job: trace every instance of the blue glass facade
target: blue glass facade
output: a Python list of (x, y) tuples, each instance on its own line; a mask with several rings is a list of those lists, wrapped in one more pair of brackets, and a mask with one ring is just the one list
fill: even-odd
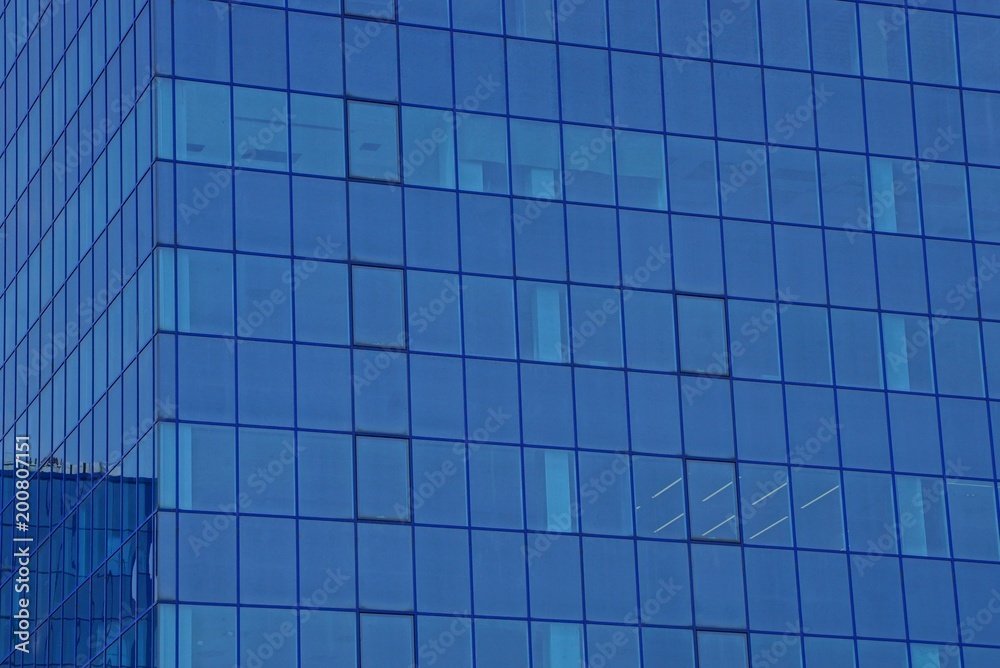
[(0, 639), (0, 657), (12, 666), (480, 668), (992, 668), (1000, 663), (1000, 440), (1000, 167), (1000, 3), (990, 0), (490, 0), (342, 0), (11, 2), (5, 7), (3, 200), (3, 550), (0, 615), (15, 612), (13, 436), (27, 433), (35, 444), (32, 654)]

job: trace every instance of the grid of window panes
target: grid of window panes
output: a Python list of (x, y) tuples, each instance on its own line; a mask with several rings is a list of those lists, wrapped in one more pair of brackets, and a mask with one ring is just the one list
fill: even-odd
[[(1000, 659), (1000, 537), (997, 520), (1000, 305), (1000, 76), (1000, 9), (995, 0), (913, 0), (882, 4), (836, 0), (466, 0), (154, 1), (138, 14), (132, 46), (152, 49), (152, 84), (135, 123), (136, 146), (152, 143), (153, 169), (137, 168), (133, 210), (120, 189), (121, 222), (90, 226), (78, 208), (117, 209), (83, 186), (74, 206), (32, 207), (32, 146), (32, 67), (7, 59), (6, 229), (17, 225), (17, 247), (6, 238), (5, 431), (17, 415), (44, 422), (66, 398), (67, 454), (101, 444), (115, 409), (69, 382), (92, 375), (120, 379), (147, 413), (156, 405), (156, 540), (156, 657), (144, 655), (143, 628), (71, 578), (53, 645), (65, 653), (70, 633), (101, 628), (102, 665), (456, 667), (904, 668), (993, 667)], [(138, 243), (137, 290), (144, 293), (138, 349), (93, 325), (112, 357), (86, 347), (48, 396), (29, 380), (23, 409), (11, 362), (30, 357), (33, 271), (46, 268), (45, 218), (51, 218), (55, 274), (40, 290), (80, 290), (58, 263), (90, 273)], [(108, 525), (86, 568), (122, 568), (140, 549), (105, 560)], [(152, 448), (140, 446), (131, 466), (153, 472)], [(104, 26), (93, 22), (76, 39), (85, 51)], [(94, 421), (76, 420), (70, 402), (94, 407)], [(118, 344), (139, 371), (130, 377), (114, 356)], [(84, 105), (79, 124), (99, 118)]]
[[(153, 138), (151, 10), (143, 1), (122, 0), (29, 2), (15, 0), (3, 7), (4, 49), (0, 99), (4, 100), (2, 168), (3, 221), (0, 225), (3, 289), (0, 299), (3, 398), (0, 491), (2, 557), (0, 561), (0, 664), (14, 666), (153, 666), (153, 562), (154, 468), (152, 428), (156, 418), (172, 415), (173, 406), (154, 400), (154, 307), (152, 162)], [(16, 524), (15, 434), (30, 437), (30, 519), (27, 533)], [(14, 617), (26, 598), (31, 614), (30, 654), (15, 650)], [(14, 549), (30, 545), (30, 579), (26, 582)]]

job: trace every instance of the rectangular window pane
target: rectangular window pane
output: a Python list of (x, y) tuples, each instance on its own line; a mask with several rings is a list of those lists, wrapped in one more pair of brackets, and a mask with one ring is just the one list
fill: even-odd
[(229, 166), (231, 162), (231, 138), (230, 87), (221, 85), (176, 80), (175, 99), (176, 129), (176, 159), (181, 160)]
[(637, 534), (643, 536), (670, 539), (685, 539), (686, 533), (684, 487), (681, 460), (672, 458), (650, 457), (635, 457), (633, 466), (635, 491)]
[(359, 266), (352, 268), (353, 300), (353, 323), (354, 343), (362, 345), (401, 347), (405, 346), (403, 279), (403, 273), (397, 270)]
[(357, 510), (359, 518), (408, 521), (410, 519), (409, 456), (409, 441), (398, 439), (366, 438), (358, 437), (356, 442), (357, 488)]
[(706, 373), (718, 375), (729, 375), (728, 351), (723, 300), (677, 296), (677, 318), (679, 330), (680, 365), (682, 371), (694, 373)]
[(616, 137), (618, 197), (621, 206), (661, 210), (667, 210), (667, 194), (663, 137), (658, 134), (648, 134), (632, 132), (619, 132)]
[(524, 455), (528, 529), (551, 532), (568, 532), (577, 531), (576, 514), (576, 481), (575, 458), (572, 451), (526, 448)]
[(690, 513), (691, 537), (694, 539), (735, 541), (739, 540), (739, 525), (737, 513), (735, 474), (734, 465), (726, 463), (701, 461), (689, 461), (687, 465), (688, 491), (688, 502)]
[(503, 118), (488, 116), (475, 115), (466, 117), (458, 129), (459, 171), (459, 185), (462, 190), (501, 194), (508, 194), (507, 142), (506, 123)]
[(359, 102), (348, 102), (348, 109), (350, 164), (350, 177), (396, 182), (400, 181), (399, 168), (398, 109), (394, 106)]
[(837, 471), (821, 469), (792, 468), (792, 477), (797, 547), (839, 550), (844, 550), (844, 538), (840, 475)]
[(287, 98), (285, 93), (255, 89), (234, 87), (234, 111), (235, 161), (237, 166), (282, 171), (288, 170), (288, 130)]
[(558, 124), (515, 119), (510, 119), (510, 137), (514, 195), (546, 199), (557, 199), (561, 197), (561, 172), (559, 138), (559, 128)]
[(613, 205), (615, 201), (615, 185), (613, 174), (612, 132), (608, 129), (563, 125), (566, 198), (573, 201)]
[(566, 289), (564, 285), (520, 281), (518, 285), (518, 325), (521, 358), (538, 361), (555, 362), (569, 362), (568, 315)]
[(994, 485), (988, 482), (949, 480), (947, 484), (947, 494), (954, 553), (955, 557), (961, 559), (973, 559), (995, 561), (1000, 559), (1000, 542), (998, 536), (996, 502)]
[(739, 468), (741, 501), (741, 513), (746, 544), (791, 546), (791, 513), (789, 503), (789, 481), (788, 470), (784, 467), (741, 464)]
[(406, 183), (447, 188), (455, 188), (455, 148), (453, 124), (449, 119), (446, 112), (435, 110), (403, 107), (403, 175)]
[(508, 34), (515, 36), (550, 40), (554, 38), (554, 28), (553, 19), (555, 15), (553, 11), (552, 0), (506, 0), (507, 28)]
[(948, 557), (950, 555), (944, 481), (938, 478), (920, 478), (909, 476), (896, 476), (896, 485), (902, 554), (921, 556)]
[(882, 318), (882, 328), (887, 386), (892, 390), (927, 392), (934, 392), (934, 380), (932, 371), (929, 323), (926, 317), (883, 313)]
[(337, 98), (330, 98), (292, 94), (291, 99), (292, 170), (299, 173), (343, 177), (345, 152), (344, 143), (344, 118), (343, 101)]

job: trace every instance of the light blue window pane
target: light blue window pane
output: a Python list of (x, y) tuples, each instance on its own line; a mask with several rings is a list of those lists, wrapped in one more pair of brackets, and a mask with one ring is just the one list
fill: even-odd
[(871, 177), (871, 190), (874, 224), (874, 228), (878, 231), (917, 234), (921, 233), (921, 220), (915, 171), (912, 161), (897, 160), (886, 158), (871, 157), (870, 161)]
[(978, 241), (1000, 241), (1000, 170), (975, 167), (969, 167), (969, 176), (975, 232), (975, 236)]
[(706, 632), (697, 632), (698, 644), (699, 664), (703, 666), (718, 667), (744, 668), (748, 667), (747, 648), (747, 638), (746, 634)]
[(570, 349), (568, 307), (565, 286), (559, 284), (518, 281), (518, 322), (520, 353), (522, 359), (549, 362), (568, 362)]
[(968, 209), (968, 193), (966, 183), (966, 170), (964, 166), (941, 163), (922, 163), (923, 170), (920, 175), (920, 189), (925, 231), (926, 235), (963, 239), (970, 239), (970, 232)]
[(785, 379), (789, 381), (827, 384), (831, 382), (831, 370), (827, 316), (827, 309), (801, 306), (787, 306), (781, 317), (781, 334)]
[(795, 524), (797, 545), (801, 547), (836, 550), (844, 550), (845, 544), (841, 498), (841, 487), (840, 474), (834, 470), (805, 468), (792, 468), (792, 490), (794, 501)]
[(510, 119), (510, 132), (513, 190), (514, 195), (543, 199), (558, 199), (562, 195), (559, 128), (558, 124), (515, 119)]
[(671, 206), (674, 211), (718, 215), (716, 163), (715, 146), (713, 141), (682, 137), (668, 136), (667, 141), (668, 169), (669, 175)]
[(291, 120), (292, 172), (340, 177), (344, 177), (345, 143), (344, 111), (342, 99), (292, 94), (291, 99), (292, 116)]
[(283, 93), (238, 87), (234, 87), (234, 125), (235, 165), (242, 167), (251, 167), (275, 171), (287, 171), (289, 163), (288, 156), (288, 135), (287, 96)]
[[(233, 258), (231, 254), (200, 251), (177, 250), (177, 325), (179, 331), (233, 335)], [(204, 286), (213, 286), (210, 291)]]
[(589, 203), (614, 205), (615, 201), (615, 183), (613, 175), (613, 137), (610, 129), (605, 129), (567, 125), (563, 125), (564, 175), (567, 200)]
[(661, 135), (627, 132), (618, 132), (615, 140), (617, 155), (617, 176), (619, 205), (646, 209), (667, 210), (667, 194), (663, 140)]
[(295, 521), (289, 518), (279, 518), (244, 516), (239, 519), (239, 563), (240, 601), (245, 604), (294, 605), (296, 600), (297, 575), (292, 568), (273, 570), (276, 563), (295, 564), (298, 538)]
[(616, 367), (623, 367), (620, 291), (614, 289), (579, 286), (574, 285), (571, 289), (571, 310), (573, 358), (574, 363)]
[(765, 146), (730, 142), (719, 142), (720, 173), (720, 186), (723, 214), (727, 216), (766, 220), (770, 218), (770, 208), (768, 190), (768, 152)]
[(1000, 559), (1000, 543), (998, 535), (995, 488), (992, 483), (967, 480), (947, 480), (948, 505), (954, 556), (960, 559), (973, 559), (995, 561)]
[(860, 8), (860, 14), (863, 60), (863, 72), (867, 76), (907, 80), (909, 74), (907, 32), (904, 25), (898, 25), (898, 10), (895, 8), (864, 4)]
[(944, 481), (939, 478), (921, 478), (909, 476), (896, 476), (897, 503), (900, 526), (900, 540), (903, 554), (921, 556), (946, 557), (950, 556), (947, 513)]
[(931, 354), (929, 323), (925, 317), (893, 314), (882, 314), (882, 329), (887, 387), (892, 390), (927, 392), (934, 392), (934, 381)]
[(377, 666), (387, 668), (410, 668), (413, 664), (414, 654), (413, 618), (409, 616), (364, 614), (360, 616), (361, 666)]
[(179, 605), (178, 610), (177, 630), (178, 634), (178, 659), (181, 664), (188, 665), (192, 668), (203, 668), (236, 662), (237, 658), (236, 635), (236, 608), (219, 606), (203, 606)]
[(403, 176), (406, 183), (410, 184), (450, 188), (455, 188), (455, 149), (453, 123), (449, 123), (446, 113), (435, 110), (403, 107)]
[(633, 462), (636, 508), (635, 513), (638, 536), (669, 539), (685, 539), (687, 529), (682, 462), (678, 459), (655, 457), (635, 457)]
[(552, 532), (570, 532), (577, 531), (576, 516), (576, 483), (575, 460), (571, 451), (559, 450), (548, 450), (529, 448), (524, 451), (524, 470), (526, 490), (527, 520), (529, 530)]
[(993, 166), (1000, 166), (1000, 130), (993, 120), (1000, 109), (1000, 93), (972, 91), (964, 91), (963, 95), (965, 122), (969, 162)]
[(964, 656), (964, 664), (966, 668), (990, 668), (1000, 662), (1000, 649), (983, 648), (973, 647), (965, 647), (963, 652)]
[(716, 375), (728, 375), (729, 368), (724, 306), (723, 300), (677, 296), (677, 317), (679, 332), (680, 366), (682, 371), (697, 373), (710, 373)]
[(552, 0), (507, 0), (506, 5), (507, 31), (509, 35), (515, 36), (550, 40), (554, 38), (554, 28), (553, 19), (555, 15), (553, 11)]
[(789, 477), (787, 468), (783, 467), (746, 464), (740, 464), (739, 475), (744, 541), (749, 544), (785, 546), (791, 548), (792, 540), (791, 526), (792, 526), (789, 496)]
[(507, 137), (507, 129), (505, 119), (497, 117), (476, 115), (466, 116), (458, 129), (458, 154), (459, 186), (462, 190), (489, 193), (508, 194)]
[[(587, 638), (589, 665), (604, 665), (608, 668), (631, 668), (639, 665), (639, 630), (635, 628), (624, 628), (620, 626), (604, 626), (589, 624), (587, 628)], [(612, 621), (621, 621), (620, 618)]]
[(409, 442), (401, 439), (360, 438), (356, 440), (357, 479), (358, 493), (357, 506), (358, 518), (406, 521), (410, 519), (409, 454)]
[(178, 466), (178, 508), (212, 511), (235, 510), (236, 470), (235, 434), (233, 428), (182, 424), (178, 428), (177, 462)]
[(353, 331), (355, 344), (385, 347), (405, 347), (406, 339), (403, 317), (404, 313), (403, 296), (403, 272), (395, 270), (360, 266), (354, 266), (352, 271), (353, 293)]
[(350, 166), (349, 173), (350, 177), (395, 182), (400, 181), (398, 123), (398, 107), (386, 105), (357, 102), (349, 102), (348, 107)]
[(177, 80), (175, 89), (176, 159), (181, 160), (221, 165), (228, 165), (232, 162), (231, 142), (230, 90), (229, 86)]
[(691, 535), (695, 539), (731, 541), (739, 540), (739, 524), (737, 509), (735, 472), (732, 464), (706, 461), (689, 461), (687, 465), (688, 495)]
[(912, 666), (923, 668), (945, 668), (945, 666), (951, 666), (955, 668), (962, 668), (962, 663), (957, 654), (957, 645), (933, 645), (911, 644), (910, 651)]
[(732, 357), (733, 375), (738, 377), (771, 380), (780, 380), (780, 366), (777, 323), (778, 309), (774, 303), (728, 300), (730, 337), (732, 344)]
[(882, 389), (882, 367), (881, 346), (878, 314), (873, 312), (854, 311), (838, 309), (832, 309), (831, 314), (836, 367), (837, 385)]
[(532, 627), (532, 653), (533, 661), (532, 665), (536, 668), (561, 668), (584, 665), (583, 626), (575, 624), (548, 622), (533, 622)]

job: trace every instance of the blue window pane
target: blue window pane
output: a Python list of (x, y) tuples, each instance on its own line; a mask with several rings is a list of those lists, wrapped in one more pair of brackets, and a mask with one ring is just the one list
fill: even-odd
[(355, 344), (385, 347), (405, 347), (403, 289), (403, 273), (400, 271), (370, 267), (354, 266), (352, 271), (353, 297), (353, 338)]
[(800, 306), (788, 306), (781, 314), (781, 335), (785, 377), (789, 381), (829, 384), (831, 380), (829, 337), (826, 309)]
[(570, 352), (568, 306), (565, 286), (555, 284), (518, 281), (518, 321), (520, 353), (522, 359), (550, 362), (568, 362)]
[(984, 391), (983, 384), (979, 325), (976, 321), (952, 320), (945, 326), (938, 327), (933, 334), (938, 387), (942, 393), (981, 397)]
[(677, 296), (677, 316), (679, 332), (680, 366), (682, 371), (723, 375), (728, 375), (729, 371), (724, 305), (723, 300)]
[(882, 385), (882, 369), (878, 313), (837, 309), (832, 309), (831, 318), (836, 366), (837, 384), (880, 389)]
[(422, 611), (454, 614), (458, 611), (469, 610), (471, 606), (470, 562), (468, 535), (464, 530), (429, 527), (415, 528), (415, 553), (417, 600)]
[[(472, 355), (481, 355), (511, 358), (515, 357), (514, 291), (512, 281), (478, 277), (465, 277), (463, 283), (463, 313), (466, 353)], [(549, 350), (543, 353), (548, 354), (553, 351)]]
[(909, 73), (907, 35), (906, 29), (895, 29), (895, 12), (893, 8), (870, 5), (863, 5), (860, 14), (863, 63), (863, 72), (868, 76), (907, 80)]
[(579, 286), (571, 286), (573, 357), (575, 363), (619, 367), (623, 365), (620, 291), (610, 289)]
[(846, 228), (852, 231), (871, 229), (871, 215), (869, 209), (869, 192), (866, 160), (860, 156), (820, 152), (820, 161), (824, 224), (828, 227)]
[(362, 614), (360, 618), (361, 652), (361, 666), (383, 666), (387, 668), (408, 668), (413, 664), (414, 648), (413, 618), (408, 616)]
[(356, 451), (358, 490), (358, 517), (367, 519), (406, 520), (410, 518), (409, 459), (409, 441), (396, 439), (358, 438), (356, 442)]
[(177, 81), (174, 94), (176, 119), (176, 159), (181, 160), (221, 165), (230, 165), (232, 158), (231, 143), (230, 88), (226, 86), (195, 82)]
[(746, 543), (750, 544), (783, 546), (790, 547), (792, 543), (791, 526), (791, 512), (789, 500), (789, 478), (787, 469), (783, 467), (744, 464), (740, 464), (739, 475), (741, 502), (741, 512)]
[(733, 541), (739, 539), (739, 523), (737, 515), (736, 484), (733, 464), (703, 461), (689, 461), (687, 465), (688, 499), (692, 537), (702, 540), (718, 540)]
[(615, 204), (615, 183), (613, 175), (613, 165), (612, 134), (609, 129), (605, 129), (568, 125), (563, 125), (564, 176), (567, 200), (598, 204)]
[(723, 214), (729, 216), (757, 219), (768, 219), (770, 215), (768, 188), (767, 150), (761, 145), (719, 142), (718, 146), (720, 165), (720, 186)]
[(297, 260), (294, 264), (293, 284), (295, 303), (296, 340), (323, 343), (346, 344), (349, 340), (348, 278), (347, 264)]
[(562, 194), (559, 128), (558, 124), (515, 119), (510, 119), (510, 132), (513, 190), (514, 195), (543, 199), (557, 199)]
[(859, 640), (857, 646), (859, 660), (858, 668), (906, 668), (910, 665), (907, 655), (907, 648), (906, 643), (881, 641)]
[(928, 235), (962, 239), (968, 239), (970, 235), (968, 211), (968, 193), (966, 185), (966, 169), (961, 166), (936, 163), (921, 172), (920, 179), (921, 200), (925, 230)]
[(291, 269), (287, 259), (245, 255), (237, 255), (237, 334), (247, 337), (291, 339), (291, 312), (290, 285), (281, 278)]
[(814, 66), (817, 70), (859, 75), (859, 60), (856, 15), (856, 7), (834, 0), (810, 0), (810, 11)]
[(448, 123), (445, 114), (434, 110), (403, 107), (403, 178), (409, 184), (453, 188), (455, 183), (455, 151), (452, 124)]
[(889, 389), (908, 391), (931, 392), (935, 389), (931, 363), (930, 326), (927, 318), (916, 316), (908, 316), (893, 314), (882, 314), (882, 329), (887, 383)]
[(671, 207), (676, 211), (717, 215), (718, 211), (715, 144), (711, 141), (684, 137), (668, 136), (667, 141), (668, 168), (670, 187)]
[(473, 590), (476, 609), (481, 614), (512, 616), (525, 616), (527, 612), (527, 594), (526, 571), (524, 567), (525, 549), (524, 536), (519, 533), (506, 532), (472, 531), (473, 568)]
[(995, 488), (992, 483), (967, 480), (947, 480), (947, 494), (954, 553), (955, 557), (961, 559), (974, 559), (995, 561), (1000, 559), (1000, 546), (998, 540)]
[(732, 342), (732, 354), (733, 376), (769, 380), (780, 380), (780, 366), (777, 323), (778, 309), (771, 303), (731, 300), (728, 302), (730, 338)]
[(670, 656), (673, 663), (674, 668), (694, 668), (695, 664), (692, 631), (651, 627), (642, 628), (643, 658), (645, 665), (653, 665), (664, 656)]
[(909, 12), (909, 31), (912, 42), (911, 51), (914, 80), (942, 84), (957, 84), (958, 72), (955, 27), (955, 19), (952, 14), (933, 11), (915, 10)]
[(230, 663), (237, 660), (236, 638), (232, 630), (236, 628), (236, 608), (220, 606), (179, 605), (177, 611), (177, 623), (179, 634), (178, 661), (196, 668), (207, 668), (220, 662)]
[(844, 476), (844, 492), (847, 510), (849, 548), (855, 551), (877, 551), (883, 554), (897, 554), (895, 507), (891, 476), (883, 474), (846, 472)]
[[(347, 95), (371, 99), (394, 101), (398, 100), (398, 78), (399, 60), (397, 50), (397, 28), (394, 24), (368, 21), (345, 20), (344, 25), (345, 40), (346, 88)], [(383, 5), (382, 0), (371, 0)]]
[[(413, 610), (413, 547), (410, 527), (390, 524), (361, 523), (357, 524), (359, 602), (362, 608), (405, 611)], [(362, 653), (364, 654), (364, 629), (362, 629)], [(382, 640), (388, 644), (391, 636)]]
[(482, 668), (505, 668), (511, 665), (528, 665), (528, 633), (527, 622), (481, 618), (475, 621), (476, 649), (476, 665)]
[(507, 30), (510, 35), (540, 39), (554, 39), (553, 13), (552, 0), (509, 0), (506, 5)]
[(632, 531), (631, 470), (629, 459), (623, 454), (597, 453), (584, 452), (579, 454), (580, 502), (581, 525), (584, 532), (611, 535), (630, 535)]
[[(233, 330), (233, 258), (231, 254), (197, 251), (177, 250), (177, 325), (179, 331), (232, 335)], [(202, 289), (207, 285), (213, 286), (212, 290)]]
[(296, 575), (291, 568), (274, 570), (274, 563), (295, 564), (297, 535), (295, 521), (287, 518), (241, 517), (239, 524), (240, 547), (239, 556), (240, 603), (272, 605), (295, 605)]
[(326, 434), (299, 432), (298, 437), (298, 463), (297, 488), (298, 508), (301, 515), (319, 517), (351, 518), (355, 515), (354, 474), (353, 448), (350, 437), (342, 434)]
[(583, 625), (549, 622), (532, 622), (532, 665), (538, 668), (561, 668), (565, 666), (584, 665)]
[(525, 491), (527, 511), (527, 524), (529, 530), (560, 532), (569, 532), (576, 531), (576, 503), (577, 490), (575, 468), (575, 459), (570, 451), (534, 449), (525, 449), (524, 459)]
[(459, 187), (463, 190), (491, 193), (504, 194), (508, 192), (506, 123), (502, 119), (488, 116), (468, 116), (458, 130)]
[(815, 666), (819, 668), (854, 668), (855, 662), (853, 641), (841, 639), (806, 637), (805, 642), (806, 665), (811, 668)]
[(234, 129), (235, 165), (241, 167), (251, 167), (276, 171), (288, 171), (289, 133), (287, 111), (287, 98), (284, 93), (239, 87), (235, 87), (233, 91), (234, 107)]
[[(691, 546), (695, 619), (699, 626), (719, 628), (746, 628), (745, 607), (740, 605), (743, 601), (744, 580), (740, 548), (733, 546), (696, 544)], [(717, 665), (729, 665), (726, 661)]]
[(845, 549), (845, 540), (841, 500), (841, 487), (840, 474), (833, 470), (804, 468), (792, 468), (792, 476), (796, 537), (798, 546), (822, 549), (841, 550)]
[(626, 340), (629, 367), (633, 368), (662, 371), (672, 371), (676, 370), (674, 334), (674, 318), (673, 301), (669, 294), (661, 293), (633, 291), (624, 293)]
[(615, 140), (617, 160), (617, 178), (619, 205), (624, 206), (660, 210), (667, 210), (667, 194), (664, 152), (662, 137), (658, 135), (629, 132), (618, 132)]
[(349, 665), (357, 662), (356, 636), (357, 632), (355, 618), (351, 613), (311, 610), (313, 623), (300, 622), (300, 652), (301, 660), (304, 665)]
[(349, 102), (348, 107), (350, 166), (349, 173), (351, 177), (396, 182), (400, 181), (398, 124), (398, 108), (393, 106), (358, 102)]
[[(474, 526), (502, 528), (522, 528), (523, 524), (520, 486), (521, 474), (520, 454), (514, 449), (503, 446), (484, 445), (469, 451), (469, 462), (471, 518)], [(496, 485), (491, 484), (491, 480), (515, 481), (515, 484)]]
[(299, 173), (344, 177), (345, 139), (343, 102), (339, 99), (293, 94), (291, 98), (292, 118), (291, 122), (292, 164), (292, 171)]
[(673, 262), (676, 286), (678, 290), (697, 293), (722, 294), (724, 290), (723, 285), (723, 264), (720, 226), (716, 220), (675, 215), (671, 219), (671, 226), (673, 246)]
[(638, 535), (654, 538), (670, 538), (683, 539), (686, 535), (684, 487), (681, 460), (673, 458), (649, 457), (634, 457), (633, 462), (636, 506), (635, 516)]

